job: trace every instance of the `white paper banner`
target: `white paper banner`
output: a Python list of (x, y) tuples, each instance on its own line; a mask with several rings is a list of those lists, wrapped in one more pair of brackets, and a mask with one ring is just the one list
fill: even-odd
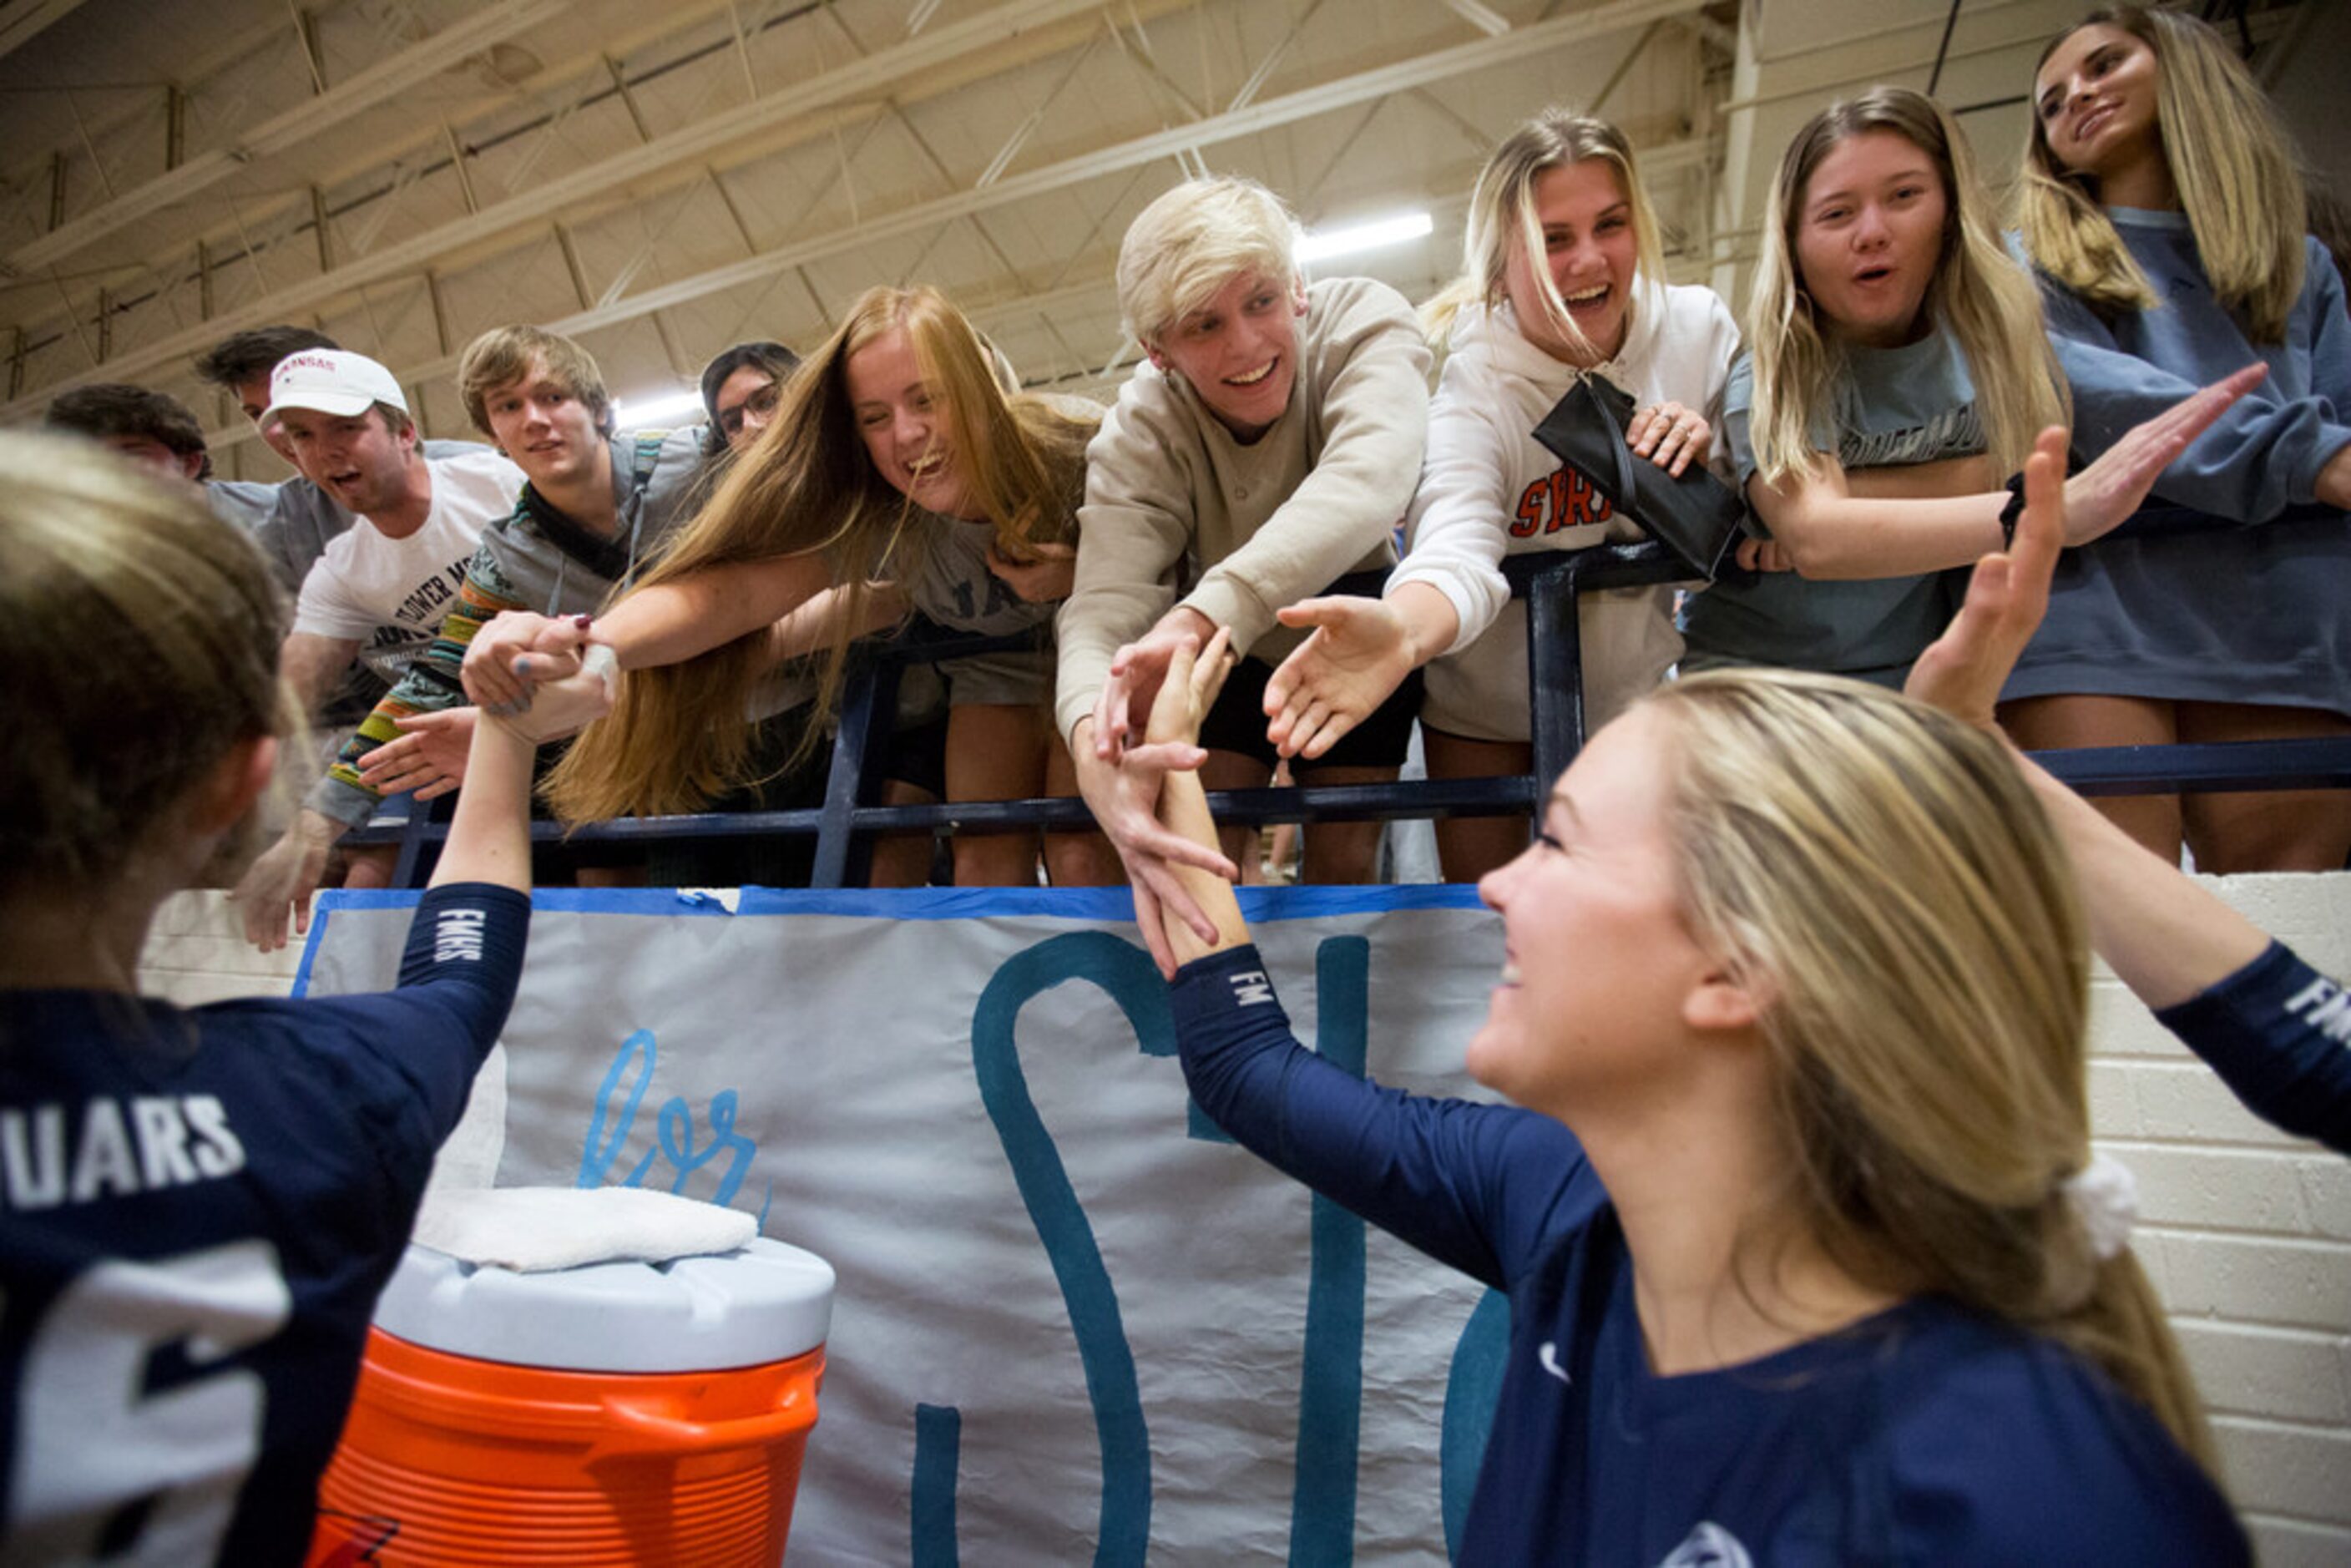
[[(538, 893), (521, 993), (503, 1040), (504, 1149), (492, 1106), (476, 1123), (465, 1158), (504, 1184), (644, 1185), (758, 1213), (766, 1233), (824, 1255), (840, 1273), (826, 1384), (792, 1525), (793, 1557), (818, 1563), (1443, 1561), (1482, 1446), (1507, 1309), (1475, 1285), (1326, 1204), (1216, 1134), (1185, 1093), (1161, 982), (1132, 930), (1123, 893), (775, 893), (749, 889), (737, 908), (653, 891)], [(1434, 1092), (1469, 1092), (1459, 1061), (1500, 961), (1498, 924), (1459, 888), (1252, 891), (1245, 904), (1301, 1040), (1388, 1083)], [(316, 994), (381, 988), (392, 981), (414, 894), (332, 895), (306, 958), (304, 984)]]

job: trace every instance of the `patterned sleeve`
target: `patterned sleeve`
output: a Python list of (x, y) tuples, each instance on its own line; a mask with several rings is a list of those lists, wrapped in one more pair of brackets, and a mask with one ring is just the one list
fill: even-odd
[(352, 828), (366, 822), (381, 797), (360, 781), (359, 769), (368, 754), (401, 735), (398, 719), (466, 705), (460, 674), (465, 650), (483, 625), (506, 610), (532, 608), (517, 595), (500, 559), (496, 529), (486, 531), (461, 585), (456, 601), (445, 614), (434, 639), (346, 741), (336, 761), (305, 802), (309, 809)]

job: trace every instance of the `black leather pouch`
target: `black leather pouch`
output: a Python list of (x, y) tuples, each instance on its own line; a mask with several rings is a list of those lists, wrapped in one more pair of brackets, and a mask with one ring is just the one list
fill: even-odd
[(1744, 504), (1732, 488), (1695, 463), (1677, 478), (1630, 451), (1625, 435), (1635, 408), (1630, 396), (1602, 377), (1581, 377), (1532, 432), (1536, 441), (1584, 474), (1619, 513), (1664, 543), (1700, 578), (1712, 581), (1743, 531)]

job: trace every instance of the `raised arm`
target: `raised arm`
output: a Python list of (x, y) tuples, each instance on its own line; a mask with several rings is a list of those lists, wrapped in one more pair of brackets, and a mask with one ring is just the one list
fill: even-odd
[[(592, 640), (611, 647), (622, 670), (676, 664), (767, 627), (831, 585), (831, 575), (820, 556), (805, 554), (716, 565), (684, 577), (635, 588), (594, 620)], [(535, 654), (549, 656), (550, 664), (529, 666), (540, 674), (568, 674), (590, 632), (575, 618), (554, 618), (514, 612), (500, 616), (474, 639), (465, 656), (462, 679), (471, 698), (491, 712), (517, 710), (528, 705), (534, 678), (516, 673), (515, 660)]]
[[(1251, 1152), (1432, 1256), (1498, 1288), (1507, 1286), (1560, 1228), (1584, 1219), (1602, 1196), (1573, 1135), (1553, 1119), (1514, 1108), (1420, 1097), (1376, 1086), (1300, 1046), (1259, 962), (1230, 884), (1198, 872), (1179, 872), (1214, 925), (1213, 940), (1176, 924), (1168, 932), (1180, 963), (1170, 998), (1186, 1083), (1204, 1112)], [(1152, 712), (1148, 737), (1155, 746), (1191, 744), (1229, 664), (1222, 632), (1196, 656), (1180, 649)], [(1196, 775), (1171, 776), (1161, 796), (1165, 825), (1201, 843), (1214, 844), (1217, 831)]]
[[(2123, 981), (2218, 1072), (2254, 1112), (2287, 1129), (2351, 1153), (2351, 1010), (2338, 988), (2312, 972), (2228, 904), (2141, 846), (2033, 761), (2019, 753), (2017, 761), (2066, 845), (2084, 890), (2094, 946)], [(2026, 503), (2012, 551), (1990, 555), (1978, 564), (1958, 617), (1915, 664), (1906, 690), (1997, 734), (1992, 718), (2001, 688), (2046, 610), (2050, 578), (2062, 541), (2064, 432), (2045, 432), (2025, 470)]]
[(541, 740), (569, 734), (609, 710), (612, 696), (609, 678), (594, 674), (577, 674), (559, 682), (544, 683), (527, 719), (486, 719), (475, 727), (465, 789), (461, 791), (445, 843), (428, 886), (472, 881), (527, 892), (530, 885), (529, 809), (535, 748)]
[[(1212, 706), (1232, 664), (1229, 634), (1220, 629), (1196, 653), (1188, 646), (1177, 650), (1152, 709), (1146, 731), (1147, 744), (1196, 748), (1199, 727)], [(1232, 883), (1214, 873), (1191, 865), (1176, 865), (1172, 873), (1213, 928), (1212, 938), (1181, 920), (1167, 925), (1166, 936), (1175, 966), (1250, 940)], [(1171, 771), (1163, 783), (1158, 803), (1164, 828), (1212, 852), (1217, 852), (1218, 836), (1197, 770)], [(1173, 967), (1162, 963), (1172, 978)]]
[[(494, 1045), (515, 996), (528, 937), (530, 864), (528, 818), (534, 743), (542, 734), (574, 727), (604, 712), (610, 693), (598, 676), (575, 676), (543, 689), (528, 727), (486, 717), (475, 728), (468, 775), (441, 859), (413, 920), (396, 988), (392, 992), (322, 999), (311, 1006), (341, 1011), (360, 1027), (348, 1082), (352, 1113), (407, 1134), (412, 1146), (429, 1151), (456, 1124), (480, 1061)], [(373, 1061), (376, 1073), (361, 1071), (362, 1061)]]
[[(1237, 917), (1229, 884), (1238, 873), (1218, 849), (1196, 770), (1207, 755), (1196, 743), (1197, 726), (1222, 681), (1228, 636), (1219, 630), (1210, 640), (1215, 659), (1196, 664), (1192, 643), (1180, 643), (1170, 657), (1178, 671), (1161, 683), (1144, 738), (1125, 747), (1115, 760), (1102, 758), (1090, 747), (1075, 755), (1080, 787), (1098, 822), (1117, 850), (1129, 877), (1138, 929), (1162, 974), (1172, 978), (1179, 962), (1172, 939), (1180, 932), (1198, 949), (1229, 941), (1226, 919)], [(1165, 821), (1168, 786), (1186, 783), (1199, 804), (1178, 829)], [(1078, 728), (1081, 739), (1091, 732), (1091, 718)]]
[[(2241, 967), (2267, 946), (2268, 938), (2227, 904), (2130, 839), (2080, 797), (2021, 753), (2017, 759), (2072, 852), (2087, 896), (2094, 942), (2120, 978), (2153, 1008), (2186, 999)], [(1996, 734), (1994, 714), (2001, 685), (2046, 611), (2051, 575), (2062, 544), (2064, 498), (2056, 478), (2064, 459), (2064, 432), (2044, 431), (2025, 470), (2026, 503), (2011, 551), (1989, 555), (1977, 565), (1961, 608), (1946, 632), (1920, 654), (1905, 689)]]
[[(1855, 493), (1841, 465), (1824, 457), (1819, 468), (1767, 485), (1759, 475), (1747, 485), (1750, 503), (1799, 572), (1816, 580), (1902, 576), (1966, 565), (2004, 543), (2000, 519), (2010, 500), (2005, 490), (1938, 498), (1885, 499)], [(2063, 543), (2070, 548), (2098, 538), (2135, 513), (2167, 467), (2267, 372), (2257, 361), (2203, 389), (2191, 391), (2130, 429), (2081, 473), (2064, 480)]]

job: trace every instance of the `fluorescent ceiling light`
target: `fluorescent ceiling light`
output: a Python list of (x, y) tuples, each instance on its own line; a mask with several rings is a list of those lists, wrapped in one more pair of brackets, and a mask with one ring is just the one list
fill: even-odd
[(698, 391), (682, 391), (674, 392), (651, 394), (643, 398), (613, 399), (612, 409), (616, 428), (641, 428), (667, 426), (703, 422), (707, 414)]
[(1320, 232), (1311, 232), (1302, 236), (1297, 247), (1296, 257), (1301, 264), (1398, 244), (1431, 234), (1434, 221), (1428, 212), (1421, 211)]

